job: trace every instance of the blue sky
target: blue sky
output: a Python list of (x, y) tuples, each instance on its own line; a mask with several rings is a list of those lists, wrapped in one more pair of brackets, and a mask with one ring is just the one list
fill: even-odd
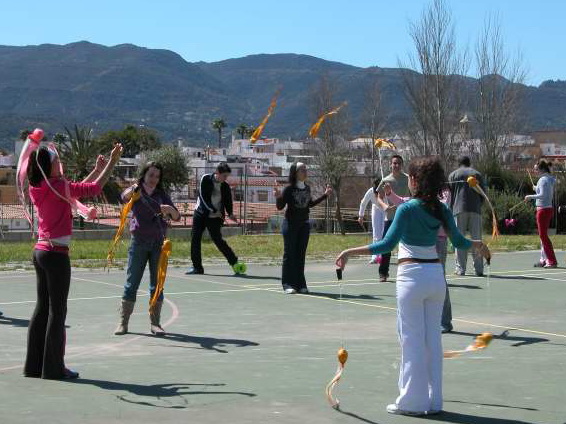
[[(24, 45), (48, 43), (62, 44), (82, 40), (108, 45), (130, 43), (146, 47), (171, 49), (190, 61), (213, 61), (259, 53), (302, 53), (359, 66), (395, 67), (399, 58), (404, 58), (412, 48), (407, 29), (409, 21), (417, 19), (428, 0), (263, 0), (198, 0), (99, 0), (93, 1), (71, 0), (38, 1), (4, 1), (0, 9), (0, 45)], [(564, 29), (566, 0), (447, 0), (453, 11), (460, 42), (472, 45), (487, 13), (498, 13), (508, 46), (513, 52), (520, 48), (528, 68), (528, 84), (538, 84), (545, 79), (566, 79), (566, 37)]]

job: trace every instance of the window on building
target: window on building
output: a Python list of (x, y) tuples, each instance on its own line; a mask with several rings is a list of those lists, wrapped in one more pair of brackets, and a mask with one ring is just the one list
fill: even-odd
[(266, 190), (259, 190), (257, 193), (259, 202), (267, 202), (268, 200), (268, 191)]

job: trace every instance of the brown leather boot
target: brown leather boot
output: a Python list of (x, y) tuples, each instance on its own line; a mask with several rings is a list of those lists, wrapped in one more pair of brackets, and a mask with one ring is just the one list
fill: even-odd
[(150, 329), (151, 333), (157, 336), (163, 336), (166, 334), (164, 329), (162, 328), (160, 323), (161, 311), (163, 303), (162, 301), (157, 301), (152, 311), (151, 308), (149, 313), (150, 317), (150, 322), (151, 324)]
[(130, 317), (134, 310), (135, 302), (126, 300), (122, 300), (120, 308), (120, 321), (114, 333), (116, 335), (125, 335), (128, 331), (128, 325)]

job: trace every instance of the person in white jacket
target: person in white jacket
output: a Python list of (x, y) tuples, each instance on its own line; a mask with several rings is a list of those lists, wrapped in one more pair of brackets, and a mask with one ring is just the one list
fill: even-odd
[(557, 268), (557, 261), (551, 240), (548, 235), (548, 230), (554, 213), (553, 204), (554, 189), (556, 182), (556, 178), (550, 174), (552, 164), (542, 159), (535, 165), (535, 171), (540, 177), (534, 189), (536, 193), (535, 195), (528, 195), (524, 197), (526, 202), (536, 200), (536, 220), (538, 232), (541, 240), (541, 258), (539, 262), (535, 264), (535, 267), (553, 268)]
[[(378, 200), (379, 193), (378, 189), (380, 182), (379, 178), (373, 181), (373, 188), (368, 189), (361, 201), (360, 204), (358, 216), (358, 221), (363, 228), (364, 226), (364, 217), (366, 208), (370, 203), (372, 204), (371, 211), (372, 233), (374, 242), (381, 240), (383, 235), (384, 227), (385, 213), (378, 203)], [(378, 264), (380, 256), (378, 255), (373, 255), (369, 263), (372, 264)]]

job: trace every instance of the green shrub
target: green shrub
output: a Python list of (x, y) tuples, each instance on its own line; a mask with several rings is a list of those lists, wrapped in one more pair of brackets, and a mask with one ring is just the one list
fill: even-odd
[[(512, 207), (520, 203), (525, 198), (517, 194), (517, 189), (499, 191), (491, 188), (487, 190), (487, 194), (494, 208), (498, 222), (499, 229), (501, 234), (531, 234), (536, 233), (535, 211), (534, 202), (525, 203), (521, 204), (510, 211)], [(482, 219), (484, 232), (491, 235), (492, 229), (492, 215), (487, 203), (484, 203)], [(516, 225), (508, 228), (505, 224), (505, 219), (516, 219)]]

